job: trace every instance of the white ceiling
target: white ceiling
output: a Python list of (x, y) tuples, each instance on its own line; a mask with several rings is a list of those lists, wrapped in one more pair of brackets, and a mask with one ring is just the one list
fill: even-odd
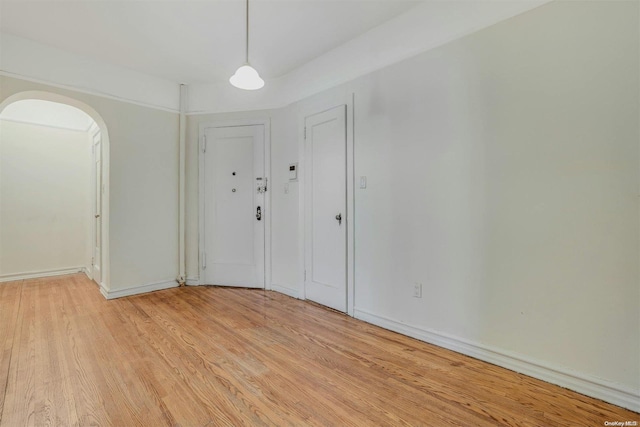
[[(203, 84), (226, 80), (244, 60), (244, 0), (158, 1), (116, 1), (112, 0), (90, 1), (51, 1), (0, 0), (0, 31), (15, 35), (74, 53), (180, 83)], [(265, 78), (275, 78), (286, 74), (328, 51), (387, 21), (417, 5), (418, 1), (390, 0), (250, 0), (250, 61)]]

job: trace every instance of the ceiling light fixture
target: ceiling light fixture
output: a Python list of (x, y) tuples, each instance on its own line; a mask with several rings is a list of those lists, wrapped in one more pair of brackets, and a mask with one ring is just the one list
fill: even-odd
[(264, 80), (260, 77), (258, 73), (249, 63), (249, 0), (246, 0), (246, 63), (238, 68), (233, 76), (231, 76), (229, 80), (232, 85), (238, 88), (246, 90), (256, 90), (262, 88), (264, 85)]

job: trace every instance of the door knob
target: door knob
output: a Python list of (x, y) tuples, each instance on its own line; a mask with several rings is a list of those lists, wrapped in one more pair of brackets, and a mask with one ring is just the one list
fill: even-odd
[(259, 222), (261, 219), (262, 215), (261, 211), (261, 207), (259, 205), (257, 208), (256, 214), (256, 218)]
[(99, 218), (100, 216), (100, 214), (95, 214), (95, 218)]
[(336, 215), (335, 218), (339, 223), (339, 225), (341, 225), (342, 217), (341, 218), (341, 213), (340, 213)]

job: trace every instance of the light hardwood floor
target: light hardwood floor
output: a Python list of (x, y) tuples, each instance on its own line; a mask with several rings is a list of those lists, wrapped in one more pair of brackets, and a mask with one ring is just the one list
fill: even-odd
[(410, 426), (603, 426), (605, 421), (640, 421), (639, 414), (531, 378), (394, 333), (311, 304), (269, 291), (207, 287), (185, 287), (106, 302), (94, 284), (82, 274), (0, 284), (0, 425), (13, 427), (26, 425), (201, 426), (229, 425)]

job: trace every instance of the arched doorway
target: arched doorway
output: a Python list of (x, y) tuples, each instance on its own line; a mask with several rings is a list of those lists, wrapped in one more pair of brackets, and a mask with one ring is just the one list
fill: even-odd
[[(91, 266), (87, 265), (83, 270), (99, 284), (102, 289), (109, 289), (109, 170), (109, 163), (110, 143), (108, 129), (103, 119), (92, 107), (78, 100), (57, 94), (40, 91), (26, 91), (8, 97), (0, 103), (0, 115), (12, 104), (15, 108), (21, 101), (46, 101), (50, 103), (62, 104), (68, 111), (77, 110), (90, 118), (86, 132), (90, 137), (89, 146), (91, 150), (90, 160), (91, 201), (92, 206), (87, 210), (86, 214), (91, 217), (86, 219), (90, 225), (90, 242)], [(56, 127), (55, 123), (56, 117), (48, 117), (51, 127)], [(0, 273), (0, 281), (7, 280)], [(30, 108), (29, 112), (34, 112), (35, 108)]]

